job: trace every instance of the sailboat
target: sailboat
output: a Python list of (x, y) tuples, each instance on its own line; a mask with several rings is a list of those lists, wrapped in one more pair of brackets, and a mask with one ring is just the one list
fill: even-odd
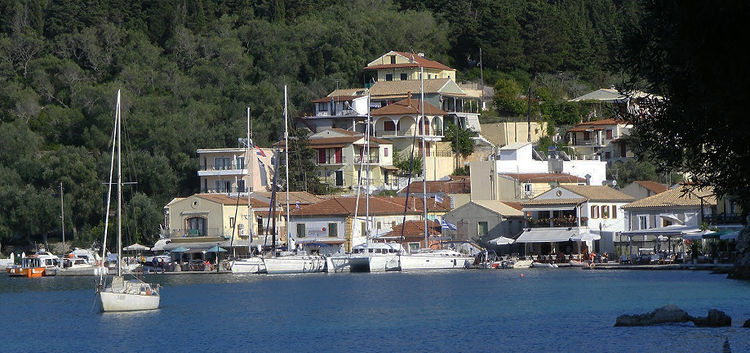
[(107, 206), (105, 222), (104, 239), (102, 249), (104, 258), (106, 258), (106, 241), (109, 219), (109, 209), (111, 197), (112, 175), (114, 171), (115, 144), (117, 148), (117, 192), (118, 196), (117, 219), (117, 247), (118, 251), (116, 271), (116, 275), (112, 277), (111, 282), (106, 283), (103, 271), (98, 271), (100, 278), (96, 291), (98, 301), (103, 312), (137, 311), (158, 309), (160, 302), (159, 285), (146, 283), (138, 279), (126, 280), (122, 274), (122, 175), (121, 170), (122, 166), (121, 159), (121, 93), (118, 89), (117, 97), (113, 143), (107, 198)]
[[(373, 242), (371, 235), (371, 222), (369, 214), (370, 174), (369, 156), (370, 154), (370, 114), (369, 107), (370, 96), (368, 92), (368, 111), (365, 131), (366, 145), (367, 165), (366, 169), (365, 224), (364, 222), (366, 238), (364, 243), (353, 246), (351, 255), (347, 258), (350, 272), (375, 272), (396, 271), (400, 270), (399, 260), (399, 256), (405, 252), (400, 243), (389, 243)], [(359, 202), (359, 193), (362, 187), (358, 187), (357, 192), (357, 205), (355, 208), (355, 220)], [(360, 171), (365, 165), (365, 158), (362, 157)]]
[[(460, 269), (467, 268), (475, 259), (471, 256), (462, 254), (454, 250), (446, 249), (431, 249), (429, 246), (429, 233), (427, 213), (428, 209), (427, 207), (426, 170), (426, 137), (429, 128), (425, 128), (424, 97), (424, 79), (423, 67), (420, 66), (420, 112), (421, 118), (418, 123), (422, 131), (421, 135), (423, 172), (423, 216), (425, 237), (424, 242), (425, 248), (420, 249), (416, 252), (401, 255), (399, 259), (401, 271), (427, 270), (436, 269)], [(409, 195), (407, 190), (406, 202), (408, 203)]]
[[(272, 252), (271, 257), (263, 259), (267, 274), (283, 274), (300, 273), (325, 272), (326, 262), (325, 257), (318, 255), (309, 255), (302, 251), (295, 250), (294, 238), (291, 236), (290, 227), (289, 190), (289, 153), (288, 130), (287, 97), (287, 88), (285, 84), (284, 89), (284, 120), (285, 124), (284, 135), (285, 142), (286, 186), (286, 206), (287, 224), (286, 228), (287, 236), (287, 252), (277, 254), (275, 250), (275, 240), (273, 241), (274, 249)], [(275, 196), (272, 197), (271, 207), (275, 210)], [(275, 235), (275, 225), (272, 230)], [(274, 194), (276, 185), (274, 182)]]
[[(248, 106), (247, 111), (247, 142), (246, 146), (247, 150), (247, 163), (250, 169), (247, 186), (248, 196), (247, 202), (248, 208), (248, 229), (249, 235), (248, 254), (250, 254), (250, 247), (252, 247), (253, 231), (254, 227), (253, 222), (254, 215), (250, 199), (255, 177), (254, 171), (254, 167), (257, 160), (251, 138), (250, 129), (250, 109)], [(257, 274), (266, 272), (265, 265), (262, 258), (258, 256), (250, 256), (245, 258), (236, 259), (231, 262), (231, 269), (232, 273), (246, 273)]]

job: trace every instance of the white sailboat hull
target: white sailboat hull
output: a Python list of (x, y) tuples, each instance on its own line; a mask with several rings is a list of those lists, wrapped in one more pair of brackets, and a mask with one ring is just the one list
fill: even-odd
[(350, 256), (331, 256), (326, 258), (326, 272), (330, 273), (349, 272), (350, 270)]
[(113, 312), (136, 311), (153, 310), (159, 308), (160, 300), (160, 295), (153, 295), (121, 293), (107, 291), (103, 291), (98, 293), (100, 303), (103, 312)]
[(395, 254), (391, 255), (358, 256), (352, 256), (349, 261), (350, 265), (350, 272), (376, 272), (395, 271), (399, 270), (399, 260), (398, 255)]
[(401, 267), (402, 271), (428, 270), (451, 269), (464, 269), (469, 267), (474, 260), (472, 257), (461, 257), (443, 256), (439, 254), (412, 254), (410, 255), (405, 255), (401, 257)]
[(249, 258), (236, 260), (232, 262), (231, 269), (232, 273), (253, 273), (251, 274), (266, 273), (266, 267), (263, 259), (256, 257)]
[(287, 256), (263, 259), (268, 274), (283, 274), (304, 273), (325, 272), (326, 261), (324, 257), (320, 256), (300, 256), (295, 255), (291, 256)]

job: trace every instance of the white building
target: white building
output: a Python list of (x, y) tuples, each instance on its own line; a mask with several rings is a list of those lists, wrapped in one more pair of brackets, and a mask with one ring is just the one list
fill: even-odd
[(500, 174), (537, 173), (564, 173), (583, 178), (588, 180), (590, 185), (602, 185), (606, 178), (606, 162), (602, 161), (597, 158), (593, 159), (572, 159), (563, 153), (555, 153), (548, 159), (533, 149), (532, 143), (516, 143), (510, 144), (499, 149), (496, 162), (496, 172)]

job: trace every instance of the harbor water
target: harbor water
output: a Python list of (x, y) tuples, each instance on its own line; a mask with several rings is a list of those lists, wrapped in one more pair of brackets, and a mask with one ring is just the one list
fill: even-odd
[[(162, 284), (161, 309), (138, 313), (103, 314), (94, 310), (94, 277), (57, 277), (34, 279), (0, 277), (0, 351), (75, 352), (105, 351), (110, 352), (152, 351), (163, 352), (218, 351), (355, 352), (666, 352), (720, 352), (727, 338), (733, 352), (750, 352), (750, 329), (740, 327), (750, 316), (750, 282), (727, 280), (725, 276), (693, 271), (587, 271), (563, 268), (551, 270), (476, 270), (422, 273), (269, 275), (204, 274), (200, 275), (150, 276), (146, 280)], [(692, 324), (645, 327), (613, 327), (616, 317), (622, 314), (644, 313), (667, 304), (675, 304), (694, 316), (705, 316), (709, 309), (716, 308), (732, 316), (732, 326), (723, 328), (695, 328)]]

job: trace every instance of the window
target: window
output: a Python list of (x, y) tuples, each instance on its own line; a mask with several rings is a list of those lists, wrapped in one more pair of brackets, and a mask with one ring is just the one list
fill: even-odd
[(343, 177), (343, 171), (339, 171), (341, 170), (335, 172), (335, 185), (338, 186), (343, 186), (344, 182)]
[(235, 219), (234, 217), (230, 217), (230, 227), (234, 227), (235, 223)]
[(609, 218), (609, 206), (605, 205), (603, 206), (601, 206), (601, 217), (604, 218)]
[(604, 159), (609, 160), (611, 157), (611, 152), (607, 151), (606, 153), (605, 151)]
[(487, 235), (488, 231), (488, 223), (486, 222), (478, 222), (478, 236), (483, 236)]
[(318, 111), (325, 112), (327, 112), (328, 111), (329, 103), (325, 102), (326, 103), (318, 103)]
[(239, 181), (238, 179), (237, 191), (240, 192), (244, 192), (246, 191), (245, 186), (245, 180), (240, 179)]
[(376, 229), (379, 230), (380, 230), (382, 226), (382, 222), (381, 221), (377, 221), (376, 224)]
[(207, 220), (202, 217), (194, 217), (186, 219), (186, 234), (192, 236), (205, 236), (207, 228)]
[(532, 190), (532, 185), (529, 183), (525, 183), (524, 186), (524, 191), (527, 192), (531, 192)]
[(412, 242), (408, 243), (408, 244), (410, 252), (415, 252), (419, 250), (420, 244), (419, 242)]
[(297, 225), (296, 223), (297, 237), (300, 238), (304, 238), (306, 235), (306, 228), (304, 223), (298, 223)]
[(405, 73), (401, 73), (400, 75), (400, 79), (402, 80), (406, 80), (408, 79), (408, 75)]
[(607, 129), (606, 132), (606, 139), (610, 139), (609, 140), (613, 139), (613, 131), (611, 129)]
[(386, 74), (386, 81), (393, 81), (393, 75), (391, 74)]
[(584, 131), (583, 138), (585, 140), (590, 140), (590, 132), (586, 131)]
[(396, 57), (395, 55), (391, 55), (390, 58), (390, 63), (392, 64), (396, 64)]
[(388, 157), (389, 156), (389, 152), (387, 147), (384, 147), (384, 157)]
[(245, 157), (237, 157), (236, 162), (237, 169), (244, 169), (245, 167)]
[(590, 218), (594, 219), (599, 218), (599, 207), (597, 206), (591, 206)]
[(615, 205), (611, 205), (611, 217), (612, 219), (616, 219), (617, 217), (617, 206)]
[(227, 157), (216, 157), (214, 161), (214, 169), (219, 170), (223, 170), (232, 169), (232, 159)]
[(328, 237), (338, 237), (337, 227), (337, 223), (328, 223)]
[(639, 229), (648, 229), (648, 225), (647, 216), (638, 216), (639, 224)]
[(326, 162), (326, 150), (324, 149), (318, 149), (318, 163), (321, 164), (325, 164)]
[(385, 121), (384, 124), (384, 131), (394, 131), (396, 130), (396, 126), (394, 122), (392, 121)]

